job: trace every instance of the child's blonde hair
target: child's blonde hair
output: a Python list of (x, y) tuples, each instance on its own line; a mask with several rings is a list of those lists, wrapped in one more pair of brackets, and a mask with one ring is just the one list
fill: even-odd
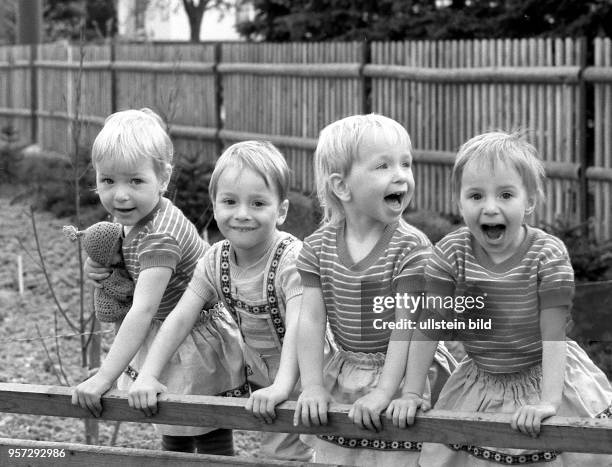
[(323, 211), (323, 223), (335, 224), (342, 220), (345, 216), (342, 204), (332, 189), (330, 176), (335, 173), (339, 174), (343, 177), (347, 176), (357, 158), (359, 145), (364, 134), (371, 130), (381, 130), (385, 138), (396, 144), (407, 147), (408, 151), (412, 154), (412, 146), (410, 138), (405, 128), (395, 120), (376, 114), (350, 116), (334, 122), (325, 127), (320, 133), (315, 153), (314, 164), (318, 199)]
[(521, 132), (517, 131), (512, 132), (492, 131), (473, 137), (461, 146), (457, 155), (452, 172), (451, 180), (452, 192), (456, 202), (460, 200), (461, 182), (464, 169), (468, 163), (474, 163), (484, 170), (493, 171), (500, 164), (507, 164), (515, 168), (522, 180), (529, 197), (533, 199), (536, 203), (544, 200), (544, 194), (543, 185), (545, 177), (545, 170), (535, 147), (524, 139)]
[(286, 160), (279, 150), (271, 143), (267, 141), (250, 140), (233, 144), (225, 150), (216, 162), (209, 184), (209, 193), (211, 200), (215, 200), (217, 192), (219, 179), (223, 171), (229, 167), (236, 167), (240, 169), (249, 169), (260, 175), (268, 187), (274, 186), (281, 202), (287, 199), (289, 189), (290, 173)]
[(153, 111), (147, 108), (133, 109), (121, 111), (111, 114), (105, 121), (104, 126), (95, 139), (92, 148), (92, 163), (94, 168), (103, 161), (113, 164), (136, 164), (144, 158), (152, 159), (155, 173), (162, 184), (167, 186), (172, 172), (173, 145), (164, 127), (163, 120)]

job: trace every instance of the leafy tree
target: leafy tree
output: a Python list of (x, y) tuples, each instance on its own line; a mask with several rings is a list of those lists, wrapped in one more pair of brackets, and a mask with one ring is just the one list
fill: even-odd
[(433, 0), (295, 0), (253, 0), (256, 15), (254, 19), (239, 25), (239, 32), (247, 38), (281, 41), (364, 40), (441, 39), (552, 36), (579, 36), (612, 35), (612, 0), (448, 0), (444, 2)]
[(116, 12), (113, 0), (44, 0), (43, 7), (44, 31), (46, 40), (54, 40), (61, 39), (76, 40), (80, 38), (81, 26), (85, 26), (84, 32), (86, 40), (90, 40), (112, 36), (116, 31)]

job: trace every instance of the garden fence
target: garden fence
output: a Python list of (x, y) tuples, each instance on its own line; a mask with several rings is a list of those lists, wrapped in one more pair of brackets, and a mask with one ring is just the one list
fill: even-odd
[[(554, 451), (612, 453), (612, 419), (552, 417), (543, 422), (540, 436), (533, 438), (512, 430), (510, 426), (511, 414), (462, 413), (434, 410), (417, 416), (415, 424), (408, 429), (395, 428), (383, 419), (383, 431), (376, 433), (360, 428), (348, 419), (349, 405), (331, 404), (327, 426), (317, 427), (293, 426), (292, 420), (295, 402), (286, 402), (276, 407), (277, 418), (273, 424), (262, 423), (245, 410), (246, 399), (205, 396), (169, 395), (158, 404), (159, 412), (153, 417), (145, 417), (141, 411), (129, 408), (125, 392), (113, 390), (102, 396), (103, 409), (100, 419), (132, 422), (203, 426), (248, 430), (335, 435), (348, 442), (352, 439), (387, 439), (397, 446), (408, 439), (444, 443)], [(139, 465), (153, 467), (173, 462), (183, 465), (231, 465), (235, 466), (272, 465), (321, 465), (247, 458), (198, 455), (72, 444), (47, 441), (34, 441), (0, 438), (0, 465), (55, 465), (62, 466), (75, 465), (108, 466)], [(0, 383), (0, 412), (82, 418), (92, 418), (88, 411), (71, 405), (71, 389), (66, 387)], [(49, 449), (52, 454), (42, 459), (39, 453)], [(17, 459), (15, 452), (26, 455)]]
[[(450, 170), (458, 146), (474, 134), (492, 129), (523, 129), (542, 154), (549, 177), (546, 187), (547, 202), (539, 206), (535, 221), (551, 223), (559, 216), (574, 224), (592, 217), (598, 239), (612, 239), (612, 47), (610, 39), (537, 39), (328, 43), (110, 44), (79, 47), (62, 44), (0, 47), (0, 125), (12, 124), (25, 138), (40, 144), (43, 149), (65, 154), (71, 151), (71, 122), (78, 117), (85, 123), (81, 144), (89, 146), (107, 115), (120, 109), (148, 106), (157, 110), (168, 121), (178, 157), (197, 154), (203, 161), (213, 162), (226, 144), (250, 138), (266, 138), (282, 148), (293, 170), (292, 189), (306, 192), (314, 190), (312, 156), (320, 128), (337, 119), (355, 113), (378, 112), (396, 119), (408, 128), (415, 148), (416, 208), (446, 213), (455, 212), (449, 188)], [(587, 65), (588, 50), (592, 50), (592, 65)]]

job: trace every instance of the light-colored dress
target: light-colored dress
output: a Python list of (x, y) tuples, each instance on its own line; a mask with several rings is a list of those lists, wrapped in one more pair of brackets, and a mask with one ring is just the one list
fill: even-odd
[[(244, 340), (247, 379), (252, 391), (273, 384), (278, 371), (285, 331), (286, 315), (286, 303), (293, 299), (300, 299), (302, 288), (295, 264), (302, 243), (287, 232), (277, 232), (266, 254), (257, 263), (245, 268), (236, 265), (233, 248), (228, 240), (215, 243), (196, 267), (190, 288), (207, 301), (220, 301), (238, 323)], [(311, 461), (313, 451), (299, 440), (299, 434), (265, 432), (261, 444), (262, 455), (281, 460)]]
[[(323, 226), (306, 239), (298, 260), (298, 267), (304, 286), (321, 288), (328, 319), (332, 352), (324, 367), (324, 384), (336, 402), (351, 404), (377, 386), (381, 376), (391, 332), (390, 328), (380, 329), (373, 325), (375, 318), (385, 321), (394, 320), (395, 308), (373, 313), (373, 297), (386, 297), (401, 293), (420, 295), (424, 289), (424, 270), (432, 245), (423, 233), (401, 220), (386, 227), (380, 239), (367, 256), (357, 263), (353, 262), (348, 252), (344, 224)], [(314, 447), (316, 462), (372, 466), (404, 466), (417, 464), (421, 444), (419, 440), (405, 442), (381, 439), (351, 438), (340, 436), (304, 436), (305, 440)], [(428, 375), (428, 387), (441, 387), (454, 365), (454, 361), (443, 345), (439, 345), (434, 363)]]
[[(433, 255), (426, 268), (427, 291), (438, 296), (453, 297), (480, 297), (485, 306), (458, 313), (451, 308), (439, 311), (425, 310), (421, 316), (422, 320), (457, 320), (467, 324), (469, 320), (491, 320), (491, 329), (462, 329), (451, 331), (423, 330), (432, 338), (457, 339), (463, 343), (467, 356), (448, 380), (434, 408), (438, 409), (465, 412), (513, 413), (522, 405), (537, 403), (540, 399), (542, 379), (542, 341), (539, 322), (541, 309), (556, 307), (569, 310), (574, 290), (573, 272), (565, 246), (555, 237), (535, 228), (526, 227), (525, 240), (513, 256), (500, 264), (493, 264), (465, 227), (448, 235), (435, 246)], [(612, 456), (457, 445), (451, 447), (427, 442), (423, 447), (420, 463), (423, 467), (436, 466), (460, 467), (541, 462), (547, 466), (612, 466)], [(612, 397), (612, 387), (603, 373), (574, 341), (567, 339), (567, 358), (561, 404), (557, 416), (578, 417), (609, 416)]]
[[(164, 320), (172, 310), (186, 289), (198, 260), (205, 252), (208, 247), (201, 239), (192, 223), (167, 198), (162, 198), (154, 210), (131, 229), (123, 242), (123, 252), (126, 268), (136, 284), (140, 271), (152, 267), (170, 267), (173, 272), (158, 309), (142, 345), (117, 383), (119, 389), (127, 390), (143, 365), (149, 350)], [(168, 393), (183, 394), (241, 396), (247, 392), (243, 369), (242, 343), (240, 334), (234, 321), (223, 307), (215, 307), (210, 309), (204, 308), (197, 323), (166, 365), (159, 380), (168, 387)], [(156, 429), (163, 435), (188, 436), (204, 434), (216, 428), (166, 425), (156, 425)]]

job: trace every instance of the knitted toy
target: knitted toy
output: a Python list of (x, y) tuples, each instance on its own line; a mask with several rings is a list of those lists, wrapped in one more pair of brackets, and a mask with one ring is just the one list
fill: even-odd
[(122, 239), (122, 228), (121, 224), (109, 222), (99, 222), (82, 231), (78, 231), (74, 226), (63, 226), (63, 234), (74, 241), (81, 236), (83, 247), (91, 259), (107, 267), (111, 267), (112, 271), (109, 277), (100, 281), (102, 288), (96, 287), (94, 291), (94, 307), (97, 318), (104, 322), (114, 322), (122, 320), (129, 310), (132, 303), (134, 288), (134, 284), (127, 271), (123, 266), (123, 261), (121, 253)]

